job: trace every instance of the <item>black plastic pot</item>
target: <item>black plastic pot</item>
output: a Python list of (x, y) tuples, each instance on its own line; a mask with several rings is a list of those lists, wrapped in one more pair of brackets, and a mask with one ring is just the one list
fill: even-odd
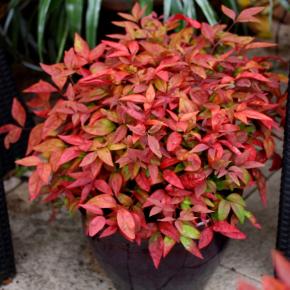
[(97, 259), (114, 284), (117, 290), (188, 290), (203, 289), (208, 279), (213, 272), (214, 268), (218, 265), (218, 255), (222, 250), (226, 244), (228, 238), (218, 235), (215, 236), (213, 242), (206, 248), (202, 250), (204, 256), (203, 260), (195, 257), (188, 252), (180, 245), (175, 246), (166, 258), (162, 260), (158, 269), (154, 268), (153, 263), (148, 252), (148, 245), (145, 241), (139, 246), (135, 243), (130, 243), (121, 236), (117, 234), (110, 237), (100, 239), (96, 237), (90, 239)]

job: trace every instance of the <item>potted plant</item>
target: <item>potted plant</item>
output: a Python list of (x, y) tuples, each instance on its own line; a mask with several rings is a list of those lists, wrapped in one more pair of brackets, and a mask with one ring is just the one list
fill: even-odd
[[(266, 205), (266, 182), (261, 169), (269, 159), (273, 160), (272, 170), (279, 167), (279, 156), (275, 151), (274, 133), (279, 129), (278, 122), (283, 121), (285, 96), (280, 89), (281, 81), (285, 80), (282, 76), (271, 71), (271, 57), (246, 56), (250, 49), (274, 46), (268, 43), (254, 42), (253, 38), (233, 34), (222, 23), (211, 26), (179, 14), (162, 23), (155, 13), (143, 17), (144, 10), (137, 3), (130, 14), (121, 14), (126, 19), (115, 24), (125, 28), (126, 34), (110, 35), (118, 41), (103, 41), (91, 50), (86, 42), (76, 33), (74, 47), (65, 52), (64, 62), (51, 65), (41, 64), (42, 69), (52, 78), (52, 83), (41, 80), (24, 91), (35, 96), (27, 104), (44, 121), (36, 125), (31, 132), (26, 157), (15, 162), (20, 165), (34, 168), (29, 180), (29, 191), (31, 200), (41, 200), (51, 203), (54, 208), (65, 206), (71, 212), (81, 210), (86, 234), (90, 237), (100, 261), (106, 266), (118, 289), (186, 289), (201, 288), (209, 271), (208, 265), (223, 247), (225, 240), (222, 236), (235, 239), (245, 239), (246, 235), (238, 229), (238, 224), (249, 220), (256, 228), (260, 227), (252, 213), (247, 210), (244, 194), (246, 188), (256, 184), (260, 191), (262, 202)], [(25, 122), (25, 111), (15, 98), (13, 105), (12, 114), (18, 125), (11, 124), (1, 127), (0, 132), (6, 133), (5, 142), (7, 147), (18, 139)], [(234, 23), (256, 21), (255, 16), (264, 8), (258, 7), (245, 10), (238, 15), (234, 11), (222, 6), (223, 11)], [(185, 22), (184, 28), (180, 28), (180, 20)]]

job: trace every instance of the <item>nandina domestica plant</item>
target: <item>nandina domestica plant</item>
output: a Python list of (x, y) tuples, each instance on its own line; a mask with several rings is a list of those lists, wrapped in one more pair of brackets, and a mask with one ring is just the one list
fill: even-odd
[[(155, 14), (143, 17), (143, 11), (137, 3), (132, 10), (132, 15), (120, 13), (125, 20), (114, 24), (125, 28), (126, 34), (109, 35), (118, 41), (103, 41), (91, 51), (83, 39), (76, 35), (74, 47), (65, 52), (64, 62), (51, 65), (42, 65), (43, 70), (51, 77), (53, 84), (41, 80), (24, 91), (36, 96), (27, 103), (37, 116), (45, 119), (31, 130), (26, 157), (15, 162), (20, 165), (35, 167), (29, 181), (30, 199), (41, 199), (55, 206), (64, 205), (70, 210), (83, 209), (86, 213), (87, 235), (105, 237), (120, 232), (127, 240), (140, 244), (142, 240), (149, 240), (149, 251), (156, 268), (176, 243), (180, 243), (192, 254), (202, 258), (201, 250), (211, 243), (215, 232), (236, 239), (243, 239), (247, 236), (237, 228), (237, 224), (248, 220), (255, 226), (260, 228), (253, 214), (247, 210), (243, 195), (244, 189), (255, 184), (260, 191), (262, 202), (266, 204), (266, 181), (260, 169), (269, 159), (273, 160), (272, 170), (278, 168), (280, 157), (275, 151), (275, 143), (273, 135), (279, 128), (278, 122), (283, 121), (285, 95), (280, 91), (281, 76), (272, 72), (271, 57), (248, 57), (247, 52), (252, 49), (273, 46), (268, 43), (254, 42), (253, 37), (239, 36), (230, 32), (226, 25), (201, 23), (181, 15), (175, 15), (163, 24)], [(263, 9), (259, 7), (246, 9), (239, 16), (224, 6), (223, 11), (234, 22), (256, 21), (255, 15)], [(11, 124), (1, 127), (1, 132), (8, 132), (5, 141), (7, 147), (18, 139), (22, 129), (18, 126)], [(12, 115), (22, 128), (25, 123), (25, 113), (18, 101), (14, 99)], [(180, 28), (180, 20), (185, 22), (184, 28)]]

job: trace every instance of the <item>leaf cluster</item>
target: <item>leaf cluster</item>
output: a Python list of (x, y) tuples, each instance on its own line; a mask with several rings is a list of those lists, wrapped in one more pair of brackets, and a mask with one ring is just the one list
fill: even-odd
[[(266, 204), (266, 181), (260, 169), (269, 159), (273, 160), (273, 169), (278, 169), (280, 158), (275, 151), (275, 140), (273, 136), (284, 119), (284, 106), (286, 95), (280, 88), (283, 77), (271, 71), (272, 63), (269, 57), (248, 57), (247, 52), (252, 49), (271, 46), (273, 44), (257, 42), (251, 37), (239, 36), (227, 31), (225, 25), (201, 23), (179, 14), (162, 23), (155, 13), (144, 17), (144, 11), (137, 3), (130, 14), (119, 13), (125, 20), (114, 24), (125, 28), (125, 34), (111, 35), (116, 41), (103, 41), (93, 49), (76, 33), (74, 47), (65, 52), (64, 62), (51, 65), (42, 65), (43, 70), (51, 77), (52, 83), (40, 81), (24, 91), (35, 96), (27, 105), (44, 120), (31, 130), (26, 158), (17, 161), (18, 165), (31, 166), (34, 170), (29, 180), (30, 199), (40, 199), (53, 204), (63, 203), (72, 211), (81, 208), (86, 211), (87, 234), (93, 236), (97, 234), (104, 237), (120, 232), (126, 239), (139, 243), (143, 240), (149, 240), (149, 251), (156, 267), (176, 243), (180, 243), (191, 253), (202, 258), (201, 249), (209, 245), (216, 231), (233, 239), (244, 239), (246, 235), (237, 228), (237, 224), (248, 220), (255, 226), (260, 228), (253, 214), (247, 210), (243, 195), (243, 190), (256, 184), (260, 190), (262, 201)], [(233, 11), (223, 7), (224, 13), (235, 21), (252, 21), (260, 9), (247, 9), (237, 17)], [(5, 125), (0, 132), (7, 132), (6, 146), (18, 139), (21, 128), (15, 125)], [(21, 127), (25, 122), (24, 111), (15, 100), (12, 114)], [(182, 30), (175, 32), (181, 18), (188, 24)]]

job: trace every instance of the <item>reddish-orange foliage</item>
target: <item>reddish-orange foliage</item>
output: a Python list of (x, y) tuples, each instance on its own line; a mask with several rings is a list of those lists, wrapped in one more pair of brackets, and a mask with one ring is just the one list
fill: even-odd
[[(181, 242), (187, 250), (201, 258), (200, 249), (206, 247), (211, 241), (215, 231), (232, 238), (244, 239), (245, 235), (235, 225), (247, 219), (255, 226), (260, 227), (252, 213), (246, 210), (242, 195), (243, 189), (257, 183), (264, 203), (266, 199), (265, 180), (260, 170), (268, 159), (274, 159), (276, 169), (280, 159), (276, 153), (273, 132), (279, 129), (278, 123), (283, 117), (284, 97), (280, 90), (281, 76), (272, 72), (270, 58), (246, 56), (249, 49), (270, 46), (266, 43), (254, 42), (252, 37), (239, 36), (226, 30), (226, 26), (220, 24), (213, 26), (190, 19), (182, 15), (176, 15), (163, 24), (154, 13), (142, 18), (143, 12), (137, 4), (130, 15), (121, 13), (126, 20), (115, 24), (124, 28), (127, 33), (111, 36), (119, 41), (103, 41), (91, 51), (81, 36), (76, 35), (74, 47), (65, 52), (64, 63), (42, 66), (43, 70), (52, 77), (52, 85), (42, 80), (25, 91), (36, 96), (28, 104), (37, 116), (43, 117), (44, 121), (32, 130), (26, 158), (17, 161), (19, 165), (35, 167), (29, 182), (30, 199), (40, 198), (55, 205), (64, 204), (71, 210), (82, 208), (86, 210), (88, 235), (98, 234), (102, 237), (113, 234), (118, 230), (127, 239), (138, 243), (149, 238), (149, 250), (157, 268), (161, 257), (165, 257), (175, 244)], [(236, 22), (253, 21), (253, 16), (261, 10), (244, 11), (238, 16), (232, 11), (223, 7), (224, 13)], [(19, 137), (20, 128), (14, 125), (5, 125), (0, 132), (9, 132), (6, 138), (7, 146)], [(21, 106), (15, 101), (12, 114), (22, 127), (25, 121)], [(186, 21), (185, 27), (176, 33), (180, 20)], [(50, 102), (51, 95), (57, 96), (57, 102)]]

